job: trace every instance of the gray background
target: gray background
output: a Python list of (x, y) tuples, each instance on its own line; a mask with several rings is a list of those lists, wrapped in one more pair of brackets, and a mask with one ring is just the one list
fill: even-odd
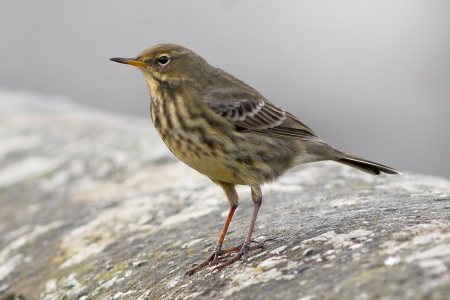
[(450, 121), (450, 1), (391, 1), (182, 1), (32, 1), (0, 1), (0, 87), (16, 90), (29, 90), (48, 95), (64, 96), (74, 101), (103, 109), (147, 117), (149, 102), (148, 91), (143, 77), (138, 70), (108, 61), (111, 56), (134, 56), (154, 44), (170, 42), (186, 46), (206, 58), (211, 64), (226, 70), (247, 82), (273, 102), (296, 115), (324, 139), (339, 149), (404, 170), (450, 177), (449, 135)]

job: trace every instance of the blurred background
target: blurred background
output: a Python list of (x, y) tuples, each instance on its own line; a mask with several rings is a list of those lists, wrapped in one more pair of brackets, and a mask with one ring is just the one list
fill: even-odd
[(25, 90), (51, 96), (59, 96), (100, 109), (148, 118), (149, 97), (145, 80), (137, 69), (108, 61), (110, 57), (134, 56), (150, 46), (161, 43), (175, 43), (188, 47), (207, 59), (212, 65), (222, 68), (247, 82), (273, 102), (296, 115), (325, 140), (341, 150), (403, 170), (450, 177), (450, 4), (449, 0), (319, 1), (283, 1), (239, 0), (210, 1), (206, 0), (74, 1), (0, 1), (0, 88), (21, 91)]

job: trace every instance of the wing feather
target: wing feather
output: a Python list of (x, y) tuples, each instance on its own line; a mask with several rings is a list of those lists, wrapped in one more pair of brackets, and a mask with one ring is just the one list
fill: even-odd
[(233, 99), (225, 102), (214, 102), (212, 101), (208, 103), (208, 107), (221, 116), (238, 125), (248, 129), (262, 129), (274, 127), (282, 123), (285, 119), (285, 111), (269, 103), (262, 101), (252, 101), (245, 99)]
[(219, 93), (216, 91), (207, 98), (206, 105), (213, 111), (238, 127), (242, 130), (252, 131), (267, 135), (287, 138), (290, 137), (308, 140), (321, 140), (312, 130), (291, 114), (273, 104), (261, 97), (255, 97), (255, 95), (241, 95), (248, 97), (241, 99), (230, 99), (226, 97), (226, 93)]

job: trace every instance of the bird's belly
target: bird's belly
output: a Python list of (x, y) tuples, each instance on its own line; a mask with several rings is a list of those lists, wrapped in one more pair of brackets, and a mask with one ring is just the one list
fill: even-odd
[(164, 141), (168, 147), (175, 156), (184, 163), (200, 173), (212, 179), (237, 184), (246, 184), (240, 177), (239, 166), (235, 166), (235, 162), (227, 158), (225, 154), (219, 149), (211, 150), (201, 146), (194, 146), (179, 140), (169, 138)]
[(165, 134), (163, 140), (174, 155), (183, 162), (197, 171), (207, 176), (211, 179), (235, 184), (250, 185), (261, 184), (272, 181), (277, 178), (294, 165), (293, 147), (287, 144), (286, 140), (266, 139), (259, 137), (258, 142), (243, 136), (235, 137), (234, 143), (224, 139), (214, 139), (215, 133), (194, 141), (192, 136), (185, 136), (178, 133), (174, 133), (169, 135)]

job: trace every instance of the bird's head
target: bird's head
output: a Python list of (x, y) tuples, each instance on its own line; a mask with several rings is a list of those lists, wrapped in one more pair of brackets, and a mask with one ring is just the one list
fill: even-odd
[(113, 61), (138, 67), (144, 74), (151, 89), (153, 85), (159, 85), (163, 83), (174, 84), (187, 81), (196, 82), (206, 77), (211, 67), (203, 58), (192, 51), (179, 45), (169, 44), (161, 44), (152, 47), (144, 51), (136, 57), (132, 58), (110, 58)]

